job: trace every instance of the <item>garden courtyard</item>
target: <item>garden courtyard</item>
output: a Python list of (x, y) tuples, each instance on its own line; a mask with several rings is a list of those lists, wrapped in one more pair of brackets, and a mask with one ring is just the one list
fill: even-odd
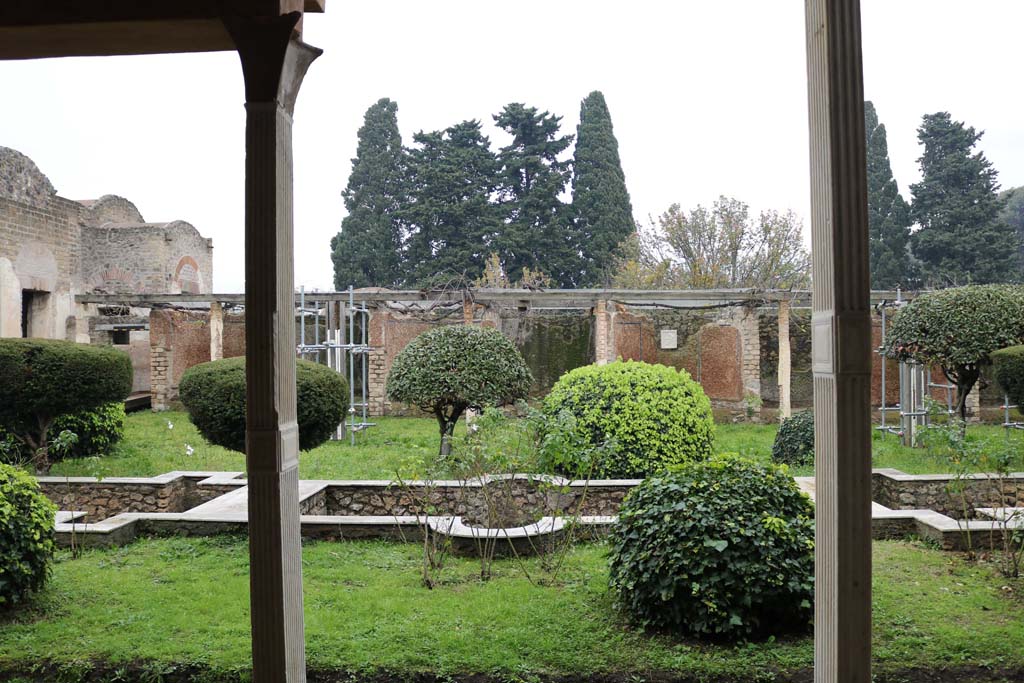
[[(419, 544), (380, 540), (305, 541), (302, 547), (308, 667), (312, 680), (425, 681), (479, 680), (736, 681), (810, 680), (814, 646), (809, 632), (721, 643), (633, 625), (616, 611), (609, 583), (609, 543), (604, 541), (579, 542), (567, 548), (557, 572), (538, 558), (496, 558), (484, 582), (479, 558), (450, 556), (427, 589), (422, 580), (423, 551)], [(32, 602), (5, 615), (0, 630), (0, 669), (12, 680), (106, 681), (245, 680), (250, 664), (247, 539), (231, 533), (207, 537), (150, 537), (119, 547), (58, 551), (49, 583)], [(1024, 583), (1001, 575), (993, 559), (984, 552), (974, 560), (913, 537), (874, 542), (873, 597), (875, 673), (879, 681), (1014, 681), (1024, 676)], [(129, 413), (123, 439), (104, 456), (56, 461), (51, 477), (148, 477), (172, 471), (244, 472), (244, 454), (208, 443), (183, 411)], [(383, 417), (355, 439), (332, 440), (300, 454), (301, 480), (390, 480), (438, 451), (438, 424), (433, 418)], [(936, 450), (903, 448), (896, 436), (873, 434), (873, 466), (913, 473), (948, 472), (955, 464)], [(770, 464), (777, 425), (732, 423), (715, 425), (715, 450)], [(1014, 443), (1019, 451), (1023, 436), (992, 425), (970, 425), (967, 440), (983, 449)], [(793, 468), (795, 476), (813, 474), (811, 465)], [(467, 432), (462, 421), (453, 436), (459, 444)]]

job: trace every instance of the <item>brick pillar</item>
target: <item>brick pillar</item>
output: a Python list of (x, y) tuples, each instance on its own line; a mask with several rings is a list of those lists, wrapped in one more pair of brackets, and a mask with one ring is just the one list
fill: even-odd
[(967, 415), (967, 422), (976, 423), (980, 421), (980, 412), (981, 404), (979, 383), (976, 383), (967, 396), (965, 404)]
[(378, 308), (370, 313), (368, 325), (368, 343), (371, 349), (367, 359), (368, 363), (368, 382), (367, 391), (368, 413), (373, 416), (381, 416), (385, 414), (387, 406), (385, 391), (387, 370), (386, 363), (386, 336), (387, 322), (390, 314), (384, 308)]
[(168, 311), (152, 310), (150, 314), (150, 362), (151, 384), (151, 407), (154, 412), (168, 410), (170, 398), (172, 347), (172, 338), (173, 326)]
[(223, 309), (219, 302), (211, 302), (209, 322), (210, 340), (210, 357), (211, 361), (218, 360), (223, 358)]
[(605, 300), (597, 300), (594, 311), (595, 358), (596, 364), (603, 365), (615, 360), (614, 319), (615, 312), (614, 307), (610, 307)]

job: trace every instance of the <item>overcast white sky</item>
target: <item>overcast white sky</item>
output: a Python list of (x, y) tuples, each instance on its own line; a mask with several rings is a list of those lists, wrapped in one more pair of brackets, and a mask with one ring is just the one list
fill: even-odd
[[(402, 138), (474, 117), (487, 123), (495, 148), (506, 140), (490, 126), (492, 115), (508, 102), (520, 101), (563, 116), (563, 130), (574, 134), (581, 99), (594, 88), (603, 91), (609, 104), (636, 217), (660, 213), (674, 201), (689, 207), (727, 193), (760, 208), (793, 209), (807, 221), (809, 202), (803, 1), (791, 0), (652, 1), (522, 0), (514, 4), (468, 0), (328, 0), (328, 12), (306, 18), (304, 39), (326, 51), (311, 69), (297, 103), (295, 135), (296, 285), (332, 288), (329, 242), (344, 215), (340, 192), (347, 179), (364, 110), (381, 96), (397, 100)], [(218, 54), (0, 62), (0, 143), (31, 156), (63, 196), (79, 200), (113, 192), (133, 200), (148, 221), (186, 219), (214, 241), (216, 292), (242, 291), (243, 90), (236, 55)], [(1017, 0), (862, 0), (866, 92), (886, 125), (895, 173), (905, 197), (918, 176), (916, 129), (922, 114), (942, 110), (986, 132), (980, 147), (997, 167), (1004, 188), (1024, 184), (1024, 97), (1019, 86), (1024, 2)]]

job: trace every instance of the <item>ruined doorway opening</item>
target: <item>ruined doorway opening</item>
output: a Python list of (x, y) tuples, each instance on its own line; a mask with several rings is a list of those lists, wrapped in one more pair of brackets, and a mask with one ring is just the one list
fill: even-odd
[(42, 316), (47, 304), (49, 292), (39, 290), (23, 289), (21, 299), (22, 306), (21, 317), (21, 337), (26, 338), (37, 336), (43, 336), (40, 329)]

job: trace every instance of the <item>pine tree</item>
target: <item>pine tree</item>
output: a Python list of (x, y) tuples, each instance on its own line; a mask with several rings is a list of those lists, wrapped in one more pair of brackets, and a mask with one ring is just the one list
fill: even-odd
[(584, 260), (583, 285), (599, 284), (613, 266), (617, 247), (636, 230), (629, 194), (627, 190), (609, 111), (602, 92), (593, 91), (581, 102), (580, 121), (577, 131), (573, 168), (573, 211), (576, 223), (575, 229)]
[(865, 121), (867, 156), (868, 209), (871, 285), (873, 289), (913, 288), (919, 283), (909, 251), (910, 231), (910, 207), (901, 195), (892, 172), (887, 146), (886, 128), (879, 121), (873, 104), (869, 101), (865, 103)]
[(1017, 246), (1014, 230), (999, 217), (1004, 205), (998, 196), (997, 172), (984, 154), (972, 150), (983, 134), (952, 119), (947, 111), (924, 116), (917, 138), (924, 146), (924, 153), (919, 159), (922, 181), (911, 186), (913, 197), (912, 216), (922, 228), (911, 237), (914, 254), (922, 261), (928, 283), (934, 286), (1011, 281), (1017, 279)]
[(397, 104), (389, 99), (383, 98), (368, 109), (358, 135), (357, 155), (352, 161), (352, 171), (345, 189), (342, 194), (348, 215), (342, 221), (341, 230), (331, 241), (335, 287), (341, 289), (350, 286), (390, 286), (398, 280), (399, 254), (401, 243), (401, 227), (396, 216), (404, 195), (403, 148), (397, 121)]
[(441, 131), (415, 134), (414, 142), (419, 146), (408, 150), (407, 180), (408, 202), (399, 214), (409, 233), (403, 260), (402, 277), (406, 285), (416, 285), (439, 273), (459, 274), (474, 280), (482, 275), (489, 250), (487, 246), (501, 227), (496, 207), (491, 201), (498, 181), (498, 164), (487, 137), (482, 134), (480, 121), (473, 120), (460, 123)]
[(512, 102), (494, 117), (497, 126), (513, 136), (512, 143), (501, 149), (498, 156), (501, 176), (500, 201), (504, 224), (494, 243), (509, 278), (519, 280), (524, 268), (545, 273), (559, 285), (565, 287), (575, 286), (582, 278), (582, 261), (577, 241), (574, 237), (569, 207), (559, 199), (569, 180), (571, 164), (558, 158), (571, 144), (573, 135), (559, 136), (560, 117)]

